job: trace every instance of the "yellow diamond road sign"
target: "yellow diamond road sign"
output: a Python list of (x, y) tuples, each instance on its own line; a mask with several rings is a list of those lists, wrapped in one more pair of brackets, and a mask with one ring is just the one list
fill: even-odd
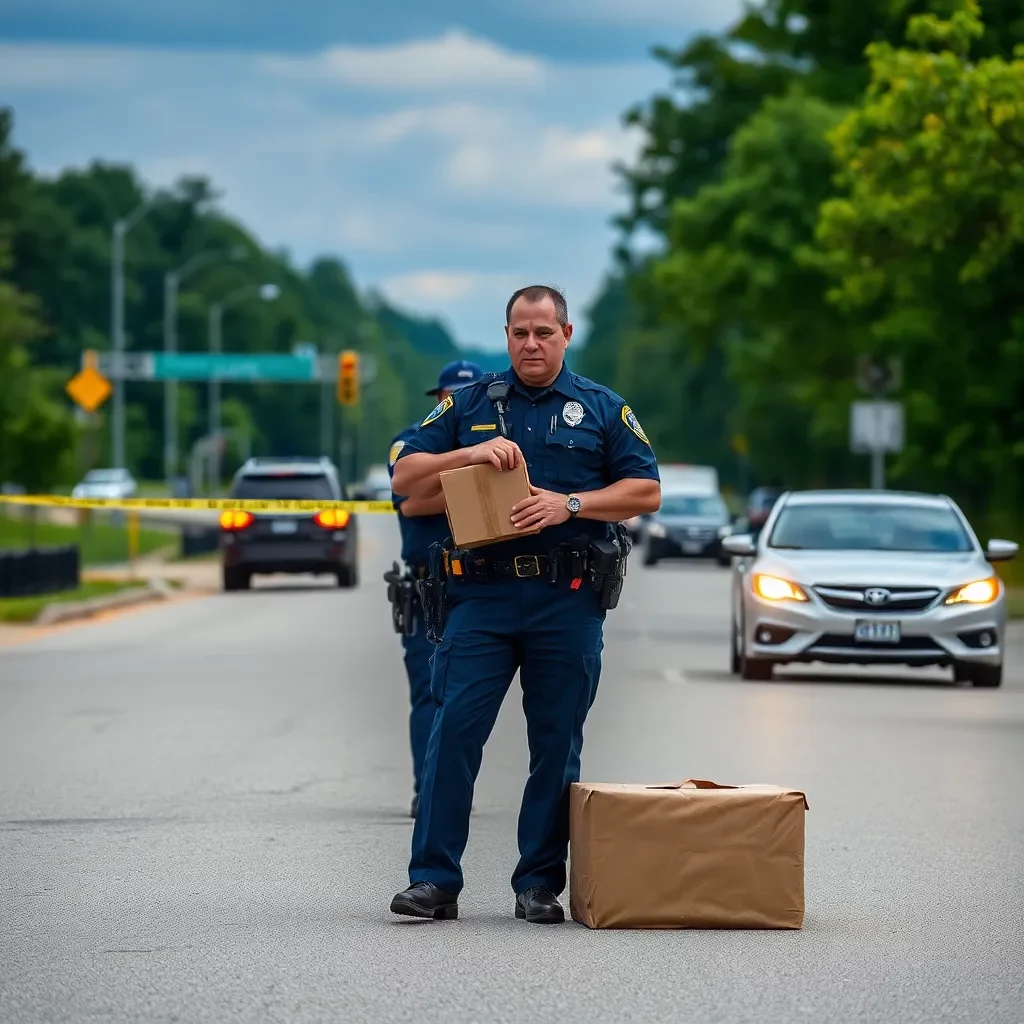
[(97, 370), (92, 366), (87, 366), (70, 380), (66, 386), (66, 391), (75, 402), (87, 412), (92, 413), (104, 403), (111, 393), (111, 386), (108, 380)]

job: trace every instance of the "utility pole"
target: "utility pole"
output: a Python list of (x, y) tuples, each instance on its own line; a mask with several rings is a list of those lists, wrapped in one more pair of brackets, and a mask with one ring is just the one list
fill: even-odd
[[(167, 379), (165, 383), (164, 464), (165, 480), (170, 490), (177, 468), (177, 379)], [(177, 353), (177, 297), (180, 280), (177, 272), (168, 272), (164, 279), (164, 351), (168, 354)]]
[[(164, 354), (175, 354), (178, 349), (177, 320), (177, 308), (179, 288), (185, 279), (202, 268), (223, 261), (241, 261), (249, 254), (245, 246), (235, 246), (226, 251), (218, 250), (198, 253), (176, 270), (166, 273), (164, 280)], [(176, 379), (168, 379), (165, 383), (165, 428), (164, 451), (165, 477), (169, 489), (178, 466), (178, 392)]]
[(129, 216), (115, 220), (112, 230), (111, 293), (111, 346), (115, 372), (114, 383), (112, 432), (113, 464), (115, 468), (125, 468), (125, 399), (122, 367), (125, 349), (125, 288), (124, 275), (125, 241), (128, 232), (139, 222), (155, 201), (155, 197), (142, 202)]

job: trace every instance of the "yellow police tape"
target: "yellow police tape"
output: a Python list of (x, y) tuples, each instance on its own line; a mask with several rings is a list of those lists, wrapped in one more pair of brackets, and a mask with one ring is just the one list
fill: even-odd
[(391, 501), (300, 500), (296, 499), (168, 498), (131, 498), (123, 499), (75, 498), (58, 495), (0, 495), (0, 504), (10, 504), (61, 508), (134, 511), (146, 510), (177, 511), (218, 511), (239, 510), (251, 512), (313, 513), (326, 510), (347, 511), (351, 513), (394, 513)]

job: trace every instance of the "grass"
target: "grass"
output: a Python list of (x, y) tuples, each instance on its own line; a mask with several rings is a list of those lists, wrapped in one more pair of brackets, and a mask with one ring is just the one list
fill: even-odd
[(80, 587), (70, 590), (27, 597), (9, 598), (0, 598), (0, 622), (13, 623), (22, 623), (34, 621), (44, 607), (52, 603), (84, 600), (101, 596), (106, 596), (133, 587), (144, 585), (142, 581), (117, 581), (103, 580), (83, 583)]
[[(127, 525), (116, 525), (94, 518), (88, 524), (81, 526), (65, 526), (42, 522), (35, 523), (35, 545), (42, 547), (75, 544), (79, 545), (82, 565), (98, 565), (128, 562), (128, 536)], [(17, 520), (0, 515), (0, 549), (24, 549), (30, 545), (33, 534), (32, 523), (27, 519)], [(138, 538), (138, 552), (140, 556), (176, 544), (175, 534), (169, 531), (140, 528)]]
[(1018, 588), (1008, 588), (1007, 593), (1007, 607), (1009, 619), (1024, 619), (1024, 589)]

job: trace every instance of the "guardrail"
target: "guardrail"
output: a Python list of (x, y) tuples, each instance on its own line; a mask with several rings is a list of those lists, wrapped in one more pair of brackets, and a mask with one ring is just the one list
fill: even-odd
[(16, 550), (0, 550), (0, 597), (21, 597), (77, 588), (80, 582), (80, 558), (78, 546), (70, 546)]

